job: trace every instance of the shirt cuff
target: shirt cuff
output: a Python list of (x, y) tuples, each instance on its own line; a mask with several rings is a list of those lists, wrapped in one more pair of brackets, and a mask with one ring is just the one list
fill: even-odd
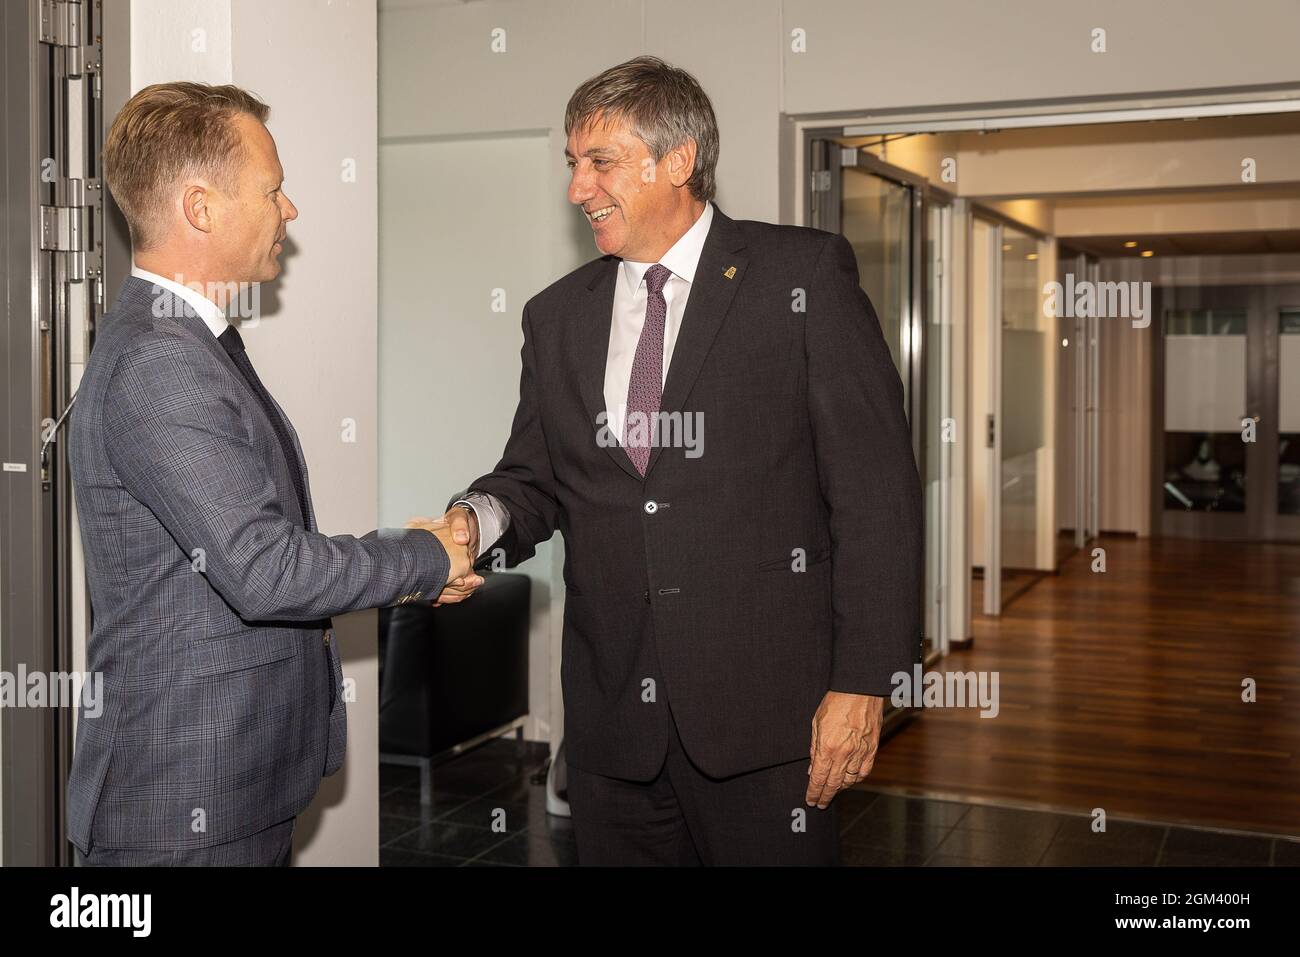
[(509, 513), (497, 498), (487, 493), (471, 491), (465, 497), (454, 502), (453, 506), (468, 506), (475, 514), (479, 531), (479, 547), (476, 559), (486, 553), (500, 538), (509, 527)]

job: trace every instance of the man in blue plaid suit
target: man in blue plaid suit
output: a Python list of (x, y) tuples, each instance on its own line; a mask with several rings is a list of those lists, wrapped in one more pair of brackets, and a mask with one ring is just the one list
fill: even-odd
[(71, 419), (70, 454), (93, 609), (87, 668), (103, 675), (105, 706), (100, 717), (80, 716), (69, 785), (69, 836), (87, 865), (286, 865), (295, 818), (342, 762), (347, 734), (341, 667), (329, 617), (349, 611), (437, 597), (449, 580), (476, 587), (467, 548), (441, 523), (356, 537), (317, 531), (303, 454), (290, 422), (259, 379), (227, 314), (233, 290), (276, 277), (286, 228), (298, 213), (282, 189), (283, 171), (265, 123), (267, 106), (237, 87), (175, 82), (148, 87), (132, 97), (113, 122), (105, 148), (105, 177), (132, 233), (134, 268), (98, 333)]

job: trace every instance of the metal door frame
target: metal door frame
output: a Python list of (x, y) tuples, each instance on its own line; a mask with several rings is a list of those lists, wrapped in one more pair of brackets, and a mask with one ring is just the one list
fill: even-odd
[[(908, 253), (909, 280), (902, 321), (905, 401), (914, 454), (920, 476), (925, 477), (929, 458), (924, 443), (928, 409), (925, 367), (927, 352), (926, 314), (928, 306), (925, 253), (930, 231), (926, 213), (934, 205), (948, 209), (950, 235), (958, 197), (932, 184), (928, 179), (880, 159), (863, 147), (844, 147), (830, 138), (840, 131), (828, 130), (826, 136), (810, 135), (805, 140), (808, 175), (805, 197), (810, 226), (842, 234), (843, 177), (845, 167), (860, 170), (910, 190)], [(951, 638), (948, 618), (941, 605), (937, 619), (937, 634), (932, 636), (933, 650), (926, 658), (927, 664), (947, 653)], [(940, 557), (940, 595), (945, 596), (951, 591), (946, 574), (947, 562)], [(941, 521), (951, 521), (951, 509), (941, 506)], [(952, 269), (946, 270), (945, 282), (951, 282)], [(952, 235), (947, 253), (951, 256)]]
[[(73, 358), (88, 352), (90, 331), (102, 307), (102, 196), (98, 167), (103, 128), (101, 101), (101, 5), (90, 0), (14, 0), (0, 5), (4, 50), (6, 128), (3, 147), (4, 263), (8, 308), (0, 341), (0, 362), (4, 367), (0, 512), (0, 595), (11, 599), (0, 603), (0, 669), (57, 675), (75, 672), (73, 649), (74, 602), (84, 598), (84, 582), (74, 581), (74, 512), (66, 445), (59, 433), (74, 390)], [(71, 758), (75, 702), (57, 702), (62, 707), (0, 708), (0, 754), (2, 758), (0, 834), (4, 865), (52, 865), (72, 862), (66, 831), (66, 784)]]
[(987, 562), (984, 569), (983, 586), (983, 614), (990, 616), (999, 616), (1002, 608), (1001, 579), (1002, 526), (1001, 517), (1002, 464), (1001, 460), (1002, 440), (1002, 252), (1004, 224), (998, 219), (989, 217), (986, 210), (978, 209), (975, 217), (986, 222), (990, 229), (988, 272), (988, 322), (986, 342), (987, 405), (985, 428), (985, 447), (989, 452), (986, 468), (986, 495), (984, 517)]

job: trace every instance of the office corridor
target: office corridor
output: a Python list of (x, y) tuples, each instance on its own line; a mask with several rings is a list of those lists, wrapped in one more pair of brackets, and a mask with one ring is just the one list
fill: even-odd
[[(902, 793), (1089, 812), (1104, 807), (1107, 816), (1300, 836), (1300, 547), (1160, 539), (1104, 538), (1106, 572), (1094, 572), (1089, 552), (1078, 553), (1006, 609), (1001, 620), (975, 616), (973, 648), (951, 653), (941, 666), (944, 671), (998, 671), (1001, 710), (996, 718), (982, 719), (976, 709), (932, 709), (915, 718), (884, 746), (870, 784)], [(1256, 683), (1257, 701), (1242, 702), (1245, 679)]]

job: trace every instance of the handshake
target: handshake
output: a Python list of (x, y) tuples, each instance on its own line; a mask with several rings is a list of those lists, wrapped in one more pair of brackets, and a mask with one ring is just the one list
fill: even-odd
[(406, 528), (421, 528), (436, 536), (451, 560), (447, 582), (433, 603), (434, 607), (462, 601), (469, 596), (485, 581), (472, 570), (479, 548), (479, 531), (476, 514), (470, 509), (460, 506), (454, 506), (440, 518), (416, 517), (408, 521)]

